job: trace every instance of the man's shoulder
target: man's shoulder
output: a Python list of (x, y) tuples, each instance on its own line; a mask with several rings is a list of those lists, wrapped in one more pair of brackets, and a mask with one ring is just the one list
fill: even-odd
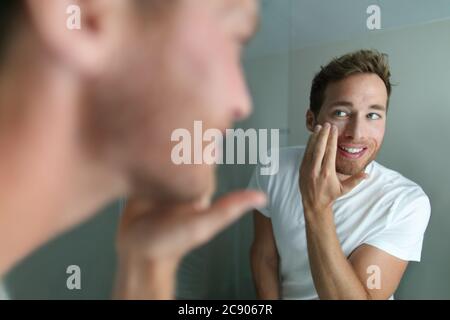
[(378, 173), (380, 180), (378, 183), (382, 192), (380, 193), (383, 201), (390, 204), (390, 219), (391, 223), (401, 222), (408, 226), (410, 222), (417, 227), (427, 225), (431, 215), (431, 206), (430, 199), (420, 185), (397, 171), (387, 168), (375, 162), (375, 169)]
[[(276, 173), (266, 175), (262, 175), (258, 170), (259, 181), (264, 181), (268, 188), (273, 192), (281, 187), (285, 188), (290, 184), (297, 179), (298, 181), (298, 173), (305, 149), (305, 146), (292, 146), (288, 147), (284, 147), (270, 150), (270, 155), (273, 159), (274, 157), (278, 159), (278, 169)], [(274, 152), (278, 153), (275, 157)]]
[(279, 169), (278, 173), (273, 176), (273, 178), (282, 177), (286, 175), (290, 176), (294, 173), (298, 171), (301, 162), (305, 151), (305, 146), (290, 146), (288, 147), (283, 147), (276, 150), (272, 150), (271, 152), (278, 152), (279, 165)]
[(419, 198), (423, 197), (428, 199), (428, 197), (420, 185), (414, 181), (406, 177), (399, 172), (388, 168), (374, 161), (374, 166), (373, 170), (377, 176), (377, 182), (381, 185), (385, 192), (389, 192), (395, 197), (399, 200), (404, 199), (410, 199)]

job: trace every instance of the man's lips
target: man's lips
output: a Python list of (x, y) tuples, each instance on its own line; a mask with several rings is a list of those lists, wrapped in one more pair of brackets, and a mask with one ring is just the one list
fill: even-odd
[(345, 158), (350, 159), (358, 159), (362, 157), (366, 152), (368, 149), (368, 147), (364, 145), (352, 144), (339, 144), (338, 147), (338, 153)]

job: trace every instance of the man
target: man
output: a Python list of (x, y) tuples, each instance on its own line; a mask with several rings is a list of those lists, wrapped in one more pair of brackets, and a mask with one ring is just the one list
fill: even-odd
[(361, 50), (333, 60), (319, 72), (313, 80), (310, 98), (310, 106), (306, 116), (306, 126), (312, 133), (306, 148), (288, 148), (280, 153), (280, 172), (273, 176), (259, 176), (256, 170), (250, 185), (268, 193), (268, 206), (254, 213), (255, 236), (251, 252), (251, 263), (258, 296), (263, 299), (387, 299), (392, 297), (400, 281), (409, 261), (419, 261), (424, 233), (430, 217), (430, 206), (428, 198), (419, 186), (396, 172), (384, 167), (375, 161), (382, 144), (385, 132), (388, 103), (391, 92), (390, 74), (387, 56), (375, 51)]
[[(189, 250), (206, 241), (252, 206), (264, 204), (265, 197), (256, 192), (236, 192), (209, 206), (209, 199), (214, 187), (214, 168), (208, 165), (176, 166), (171, 161), (171, 132), (178, 128), (191, 128), (194, 120), (203, 120), (203, 127), (224, 129), (250, 114), (251, 106), (240, 64), (240, 54), (245, 43), (253, 34), (257, 23), (257, 2), (253, 0), (98, 0), (82, 1), (56, 0), (34, 1), (7, 0), (0, 3), (0, 147), (2, 158), (0, 165), (0, 277), (31, 252), (57, 235), (88, 219), (102, 207), (120, 197), (133, 197), (120, 230), (118, 246), (119, 268), (116, 298), (173, 298), (173, 277), (178, 261)], [(67, 8), (75, 4), (81, 8), (81, 30), (67, 28)]]

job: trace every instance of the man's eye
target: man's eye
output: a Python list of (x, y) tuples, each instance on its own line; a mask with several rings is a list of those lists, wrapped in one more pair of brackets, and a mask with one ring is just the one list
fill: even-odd
[(371, 113), (367, 115), (367, 119), (368, 118), (371, 120), (376, 120), (381, 119), (381, 115), (380, 115), (376, 113)]
[(335, 116), (338, 117), (343, 117), (347, 116), (347, 113), (343, 111), (339, 110), (336, 110), (334, 113)]

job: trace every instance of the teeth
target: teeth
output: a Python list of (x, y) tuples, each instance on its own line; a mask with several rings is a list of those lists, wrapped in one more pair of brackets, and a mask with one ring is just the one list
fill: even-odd
[(350, 148), (342, 147), (340, 148), (346, 151), (346, 152), (354, 154), (359, 153), (364, 149), (362, 148)]

